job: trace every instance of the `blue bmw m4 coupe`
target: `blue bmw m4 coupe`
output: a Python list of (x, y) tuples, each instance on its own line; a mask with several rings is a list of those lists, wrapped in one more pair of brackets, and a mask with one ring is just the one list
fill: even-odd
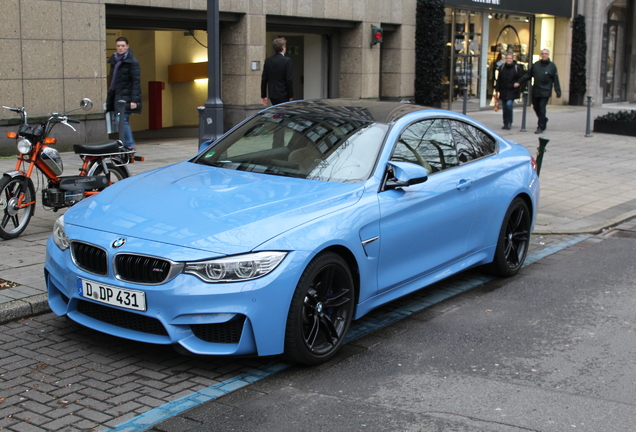
[(141, 342), (174, 345), (193, 353), (212, 355), (284, 355), (298, 363), (317, 364), (329, 360), (341, 345), (351, 323), (377, 307), (475, 265), (502, 276), (516, 275), (525, 260), (538, 206), (539, 181), (534, 160), (526, 148), (506, 140), (479, 123), (461, 114), (404, 103), (334, 99), (292, 102), (268, 108), (242, 122), (191, 159), (118, 182), (97, 195), (79, 203), (58, 219), (47, 245), (45, 272), (50, 306), (55, 313), (102, 332)]

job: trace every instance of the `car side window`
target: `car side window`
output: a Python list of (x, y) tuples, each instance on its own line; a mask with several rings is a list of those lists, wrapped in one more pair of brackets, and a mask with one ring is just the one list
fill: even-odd
[(464, 163), (490, 155), (495, 153), (496, 149), (496, 144), (494, 139), (479, 129), (469, 124), (460, 121), (450, 120), (451, 129), (457, 151), (457, 155), (460, 163)]
[(444, 119), (432, 119), (414, 123), (404, 130), (400, 136), (393, 154), (391, 160), (411, 162), (425, 167), (430, 174), (438, 172), (458, 165), (459, 163), (448, 120)]

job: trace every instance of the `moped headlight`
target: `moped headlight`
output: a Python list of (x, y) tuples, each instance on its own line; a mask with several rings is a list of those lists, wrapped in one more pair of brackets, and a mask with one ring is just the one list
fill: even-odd
[(25, 154), (29, 154), (32, 149), (32, 144), (28, 139), (24, 138), (20, 138), (17, 142), (17, 148), (20, 153)]
[(245, 281), (260, 278), (270, 273), (277, 267), (287, 254), (287, 252), (283, 252), (267, 251), (234, 256), (205, 261), (185, 263), (184, 272), (198, 277), (205, 282), (212, 283)]
[(70, 247), (70, 240), (67, 236), (65, 232), (64, 215), (62, 215), (55, 221), (52, 234), (52, 239), (57, 246), (63, 251)]

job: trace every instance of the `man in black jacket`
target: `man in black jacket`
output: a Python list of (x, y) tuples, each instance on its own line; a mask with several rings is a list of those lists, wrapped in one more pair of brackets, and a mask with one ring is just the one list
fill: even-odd
[(275, 54), (265, 60), (262, 74), (261, 87), (261, 92), (262, 104), (267, 106), (267, 93), (273, 106), (293, 99), (293, 85), (292, 62), (290, 58), (285, 56), (286, 48), (286, 39), (281, 37), (274, 39), (273, 46)]
[(502, 104), (504, 129), (510, 130), (513, 120), (513, 110), (514, 100), (520, 99), (520, 88), (513, 85), (523, 77), (523, 67), (514, 62), (514, 53), (505, 53), (505, 63), (498, 68), (498, 74), (495, 89), (497, 93), (498, 97)]
[(531, 68), (515, 85), (516, 88), (533, 78), (534, 78), (532, 90), (532, 101), (533, 107), (538, 118), (538, 127), (535, 133), (538, 134), (542, 133), (547, 127), (546, 107), (549, 99), (552, 93), (553, 84), (557, 98), (561, 98), (561, 90), (558, 77), (557, 66), (549, 60), (550, 51), (544, 48), (541, 52), (541, 59), (533, 64)]
[(129, 118), (132, 113), (141, 113), (141, 101), (140, 68), (139, 63), (129, 48), (128, 38), (120, 37), (116, 40), (116, 51), (107, 62), (111, 65), (110, 80), (106, 111), (109, 112), (116, 112), (118, 101), (125, 100), (126, 104), (124, 118), (124, 146), (129, 149), (135, 148), (135, 143), (129, 123)]

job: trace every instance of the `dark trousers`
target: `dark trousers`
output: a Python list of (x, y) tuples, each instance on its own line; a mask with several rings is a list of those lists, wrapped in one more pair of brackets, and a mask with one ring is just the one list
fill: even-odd
[(513, 122), (513, 111), (514, 101), (513, 99), (507, 100), (503, 100), (502, 98), (501, 103), (503, 110), (503, 121), (504, 125), (510, 126)]
[(270, 98), (270, 103), (271, 101), (272, 105), (277, 105), (285, 102), (289, 102), (289, 99), (274, 99)]
[(542, 130), (546, 129), (548, 119), (546, 116), (546, 108), (549, 98), (550, 97), (532, 97), (532, 101), (533, 107), (538, 119), (538, 128)]

